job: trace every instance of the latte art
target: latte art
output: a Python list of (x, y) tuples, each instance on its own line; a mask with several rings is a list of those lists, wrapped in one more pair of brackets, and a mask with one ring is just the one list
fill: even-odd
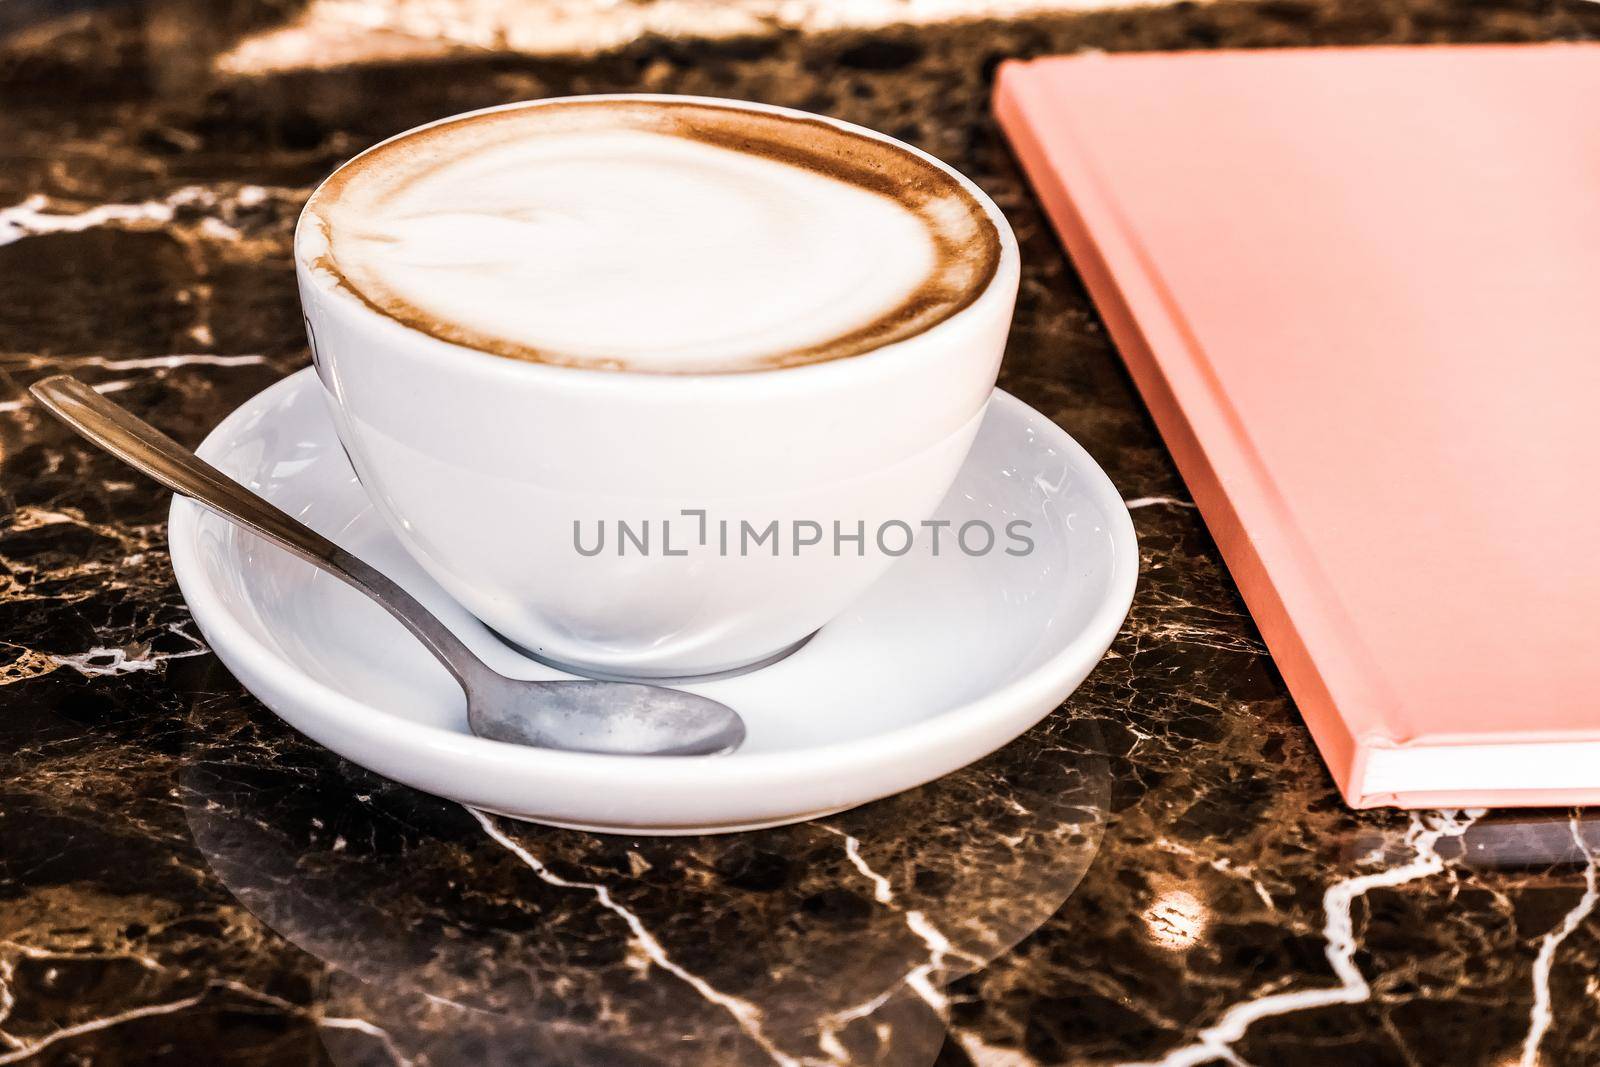
[(656, 373), (722, 373), (792, 366), (855, 355), (917, 334), (970, 304), (993, 276), (1000, 251), (996, 228), (972, 194), (944, 169), (890, 142), (821, 120), (695, 102), (568, 100), (480, 113), (407, 134), (356, 158), (313, 196), (296, 240), (319, 280), (341, 287), (388, 316), (445, 340), (513, 358), (566, 365)]

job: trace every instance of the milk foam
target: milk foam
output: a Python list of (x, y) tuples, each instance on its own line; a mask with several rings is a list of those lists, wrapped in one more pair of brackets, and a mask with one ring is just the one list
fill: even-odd
[(506, 113), (495, 131), (456, 149), (421, 138), (419, 153), (400, 140), (393, 158), (359, 170), (330, 196), (315, 197), (301, 232), (302, 250), (368, 302), (444, 337), (507, 355), (576, 365), (678, 373), (745, 370), (828, 358), (884, 342), (874, 335), (928, 311), (930, 292), (949, 290), (950, 235), (942, 230), (950, 205), (919, 211), (916, 203), (803, 164), (806, 157), (746, 150), (684, 133), (681, 126), (627, 120), (628, 109), (552, 119), (537, 107)]

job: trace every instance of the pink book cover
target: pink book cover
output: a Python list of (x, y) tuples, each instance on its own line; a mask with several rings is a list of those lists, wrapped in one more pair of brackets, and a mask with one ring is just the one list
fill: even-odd
[(1534, 45), (1073, 56), (1004, 65), (994, 100), (1002, 124), (1095, 300), (1347, 802), (1360, 808), (1600, 803), (1600, 110), (1600, 45)]

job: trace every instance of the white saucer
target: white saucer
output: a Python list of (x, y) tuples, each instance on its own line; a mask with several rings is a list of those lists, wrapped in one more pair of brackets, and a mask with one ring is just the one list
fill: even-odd
[[(560, 826), (635, 834), (686, 834), (750, 829), (826, 815), (919, 785), (984, 756), (1034, 725), (1075, 689), (1108, 648), (1131, 604), (1139, 562), (1133, 526), (1117, 490), (1084, 450), (1045, 417), (997, 390), (974, 448), (938, 517), (960, 523), (982, 517), (998, 530), (1014, 519), (1029, 519), (1035, 547), (1029, 555), (964, 555), (945, 539), (935, 559), (924, 536), (875, 588), (793, 654), (758, 671), (683, 686), (730, 704), (747, 720), (749, 741), (733, 756), (699, 758), (638, 758), (566, 753), (491, 742), (467, 733), (464, 697), (444, 670), (381, 609), (343, 584), (181, 497), (174, 500), (170, 525), (171, 558), (182, 592), (211, 647), (241, 682), (287, 723), (346, 758), (407, 785), (497, 813)], [(198, 449), (201, 456), (395, 578), (433, 610), (498, 671), (530, 679), (564, 676), (509, 649), (449, 598), (412, 562), (374, 514), (336, 439), (314, 373), (305, 369), (263, 392), (226, 418)]]

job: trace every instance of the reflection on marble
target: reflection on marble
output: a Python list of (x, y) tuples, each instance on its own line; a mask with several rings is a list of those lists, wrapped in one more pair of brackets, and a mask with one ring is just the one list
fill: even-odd
[[(1078, 283), (986, 114), (987, 81), (1000, 58), (1064, 50), (1578, 38), (1600, 33), (1600, 6), (1580, 0), (1262, 0), (840, 33), (779, 27), (716, 41), (647, 37), (605, 54), (518, 56), (483, 50), (431, 59), (241, 77), (216, 73), (215, 57), (297, 18), (297, 0), (82, 5), (44, 27), (18, 17), (58, 8), (28, 0), (0, 11), (0, 973), (0, 1064), (874, 1063), (990, 1067), (1058, 1063), (1580, 1065), (1600, 1062), (1599, 824), (1582, 812), (1353, 813), (1341, 806), (1192, 506)], [(165, 552), (163, 494), (81, 445), (23, 399), (29, 380), (71, 369), (191, 445), (236, 404), (307, 361), (287, 253), (295, 212), (320, 174), (377, 137), (449, 112), (526, 96), (640, 88), (754, 98), (832, 113), (916, 142), (974, 175), (1014, 221), (1028, 265), (1002, 385), (1070, 430), (1108, 470), (1135, 509), (1145, 574), (1129, 623), (1107, 659), (1058, 713), (1007, 749), (953, 779), (816, 824), (738, 837), (662, 842), (539, 830), (477, 815), (379, 780), (304, 741), (241, 691), (203, 646), (175, 590)]]
[(219, 70), (232, 74), (254, 74), (356, 63), (411, 61), (480, 49), (543, 55), (621, 47), (644, 36), (726, 39), (788, 31), (811, 32), (941, 22), (977, 16), (1002, 17), (1117, 6), (1116, 0), (658, 0), (619, 3), (590, 0), (312, 0), (289, 24), (250, 35), (216, 59)]
[[(608, 1064), (648, 1048), (651, 1062), (695, 1064), (718, 1061), (932, 1063), (944, 1036), (945, 984), (986, 964), (1053, 916), (1075, 887), (1098, 849), (1110, 783), (1106, 761), (1077, 744), (1046, 744), (1050, 732), (932, 785), (856, 811), (801, 826), (699, 839), (629, 839), (521, 825), (381, 781), (323, 753), (279, 770), (271, 749), (223, 741), (213, 726), (195, 723), (180, 761), (179, 792), (190, 831), (209, 868), (256, 919), (341, 973), (384, 991), (389, 1039), (409, 1054), (421, 1043), (441, 1063), (439, 1023), (416, 1033), (411, 1016), (447, 1016), (447, 1046), (482, 1063), (522, 1063), (530, 1048), (564, 1048), (570, 1062)], [(343, 792), (352, 799), (332, 810), (327, 799)]]

